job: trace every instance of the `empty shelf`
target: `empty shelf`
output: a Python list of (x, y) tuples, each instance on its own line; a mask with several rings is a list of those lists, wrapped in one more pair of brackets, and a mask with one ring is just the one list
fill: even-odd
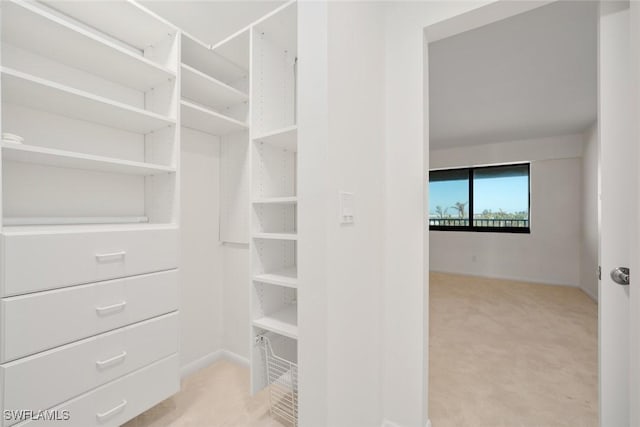
[(186, 33), (182, 33), (182, 44), (181, 48), (182, 56), (182, 62), (211, 76), (227, 84), (232, 84), (248, 77), (248, 69), (240, 65), (235, 63), (214, 50), (213, 51), (211, 46), (200, 41)]
[(254, 234), (253, 238), (256, 239), (264, 239), (285, 240), (290, 240), (294, 241), (297, 240), (297, 234), (295, 233), (268, 233), (262, 232), (264, 233), (258, 233)]
[(87, 223), (67, 225), (27, 225), (3, 226), (2, 231), (3, 235), (26, 235), (49, 234), (54, 234), (76, 232), (108, 232), (128, 230), (156, 230), (177, 229), (178, 225), (169, 223), (161, 224), (140, 223), (122, 224), (117, 222), (119, 218), (116, 218), (112, 224), (87, 224)]
[(86, 24), (116, 39), (141, 51), (145, 49), (166, 41), (178, 31), (174, 26), (134, 1), (68, 1), (42, 0), (48, 6), (62, 13)]
[(297, 267), (292, 267), (284, 269), (273, 272), (258, 274), (253, 277), (253, 280), (258, 282), (282, 286), (293, 288), (297, 287)]
[(222, 135), (233, 132), (247, 129), (247, 124), (241, 122), (190, 102), (183, 100), (181, 103), (181, 124), (186, 127), (215, 135)]
[(292, 196), (290, 197), (271, 197), (255, 199), (253, 202), (255, 204), (296, 204), (297, 202), (297, 198), (296, 196)]
[(253, 321), (253, 325), (262, 329), (276, 333), (290, 338), (297, 339), (298, 335), (297, 318), (297, 305), (289, 305), (281, 310)]
[(183, 63), (181, 76), (182, 92), (182, 97), (192, 100), (200, 104), (216, 109), (237, 105), (242, 103), (248, 100), (248, 95), (230, 86)]
[(175, 124), (175, 120), (168, 117), (134, 107), (102, 97), (4, 67), (2, 71), (2, 93), (3, 101), (73, 118), (97, 123), (138, 133), (148, 133)]
[(147, 176), (152, 175), (175, 172), (175, 169), (170, 167), (140, 162), (123, 160), (100, 156), (73, 152), (30, 145), (7, 143), (0, 143), (2, 150), (2, 159), (7, 160), (25, 163), (30, 163), (58, 167), (115, 173)]
[(297, 151), (297, 126), (293, 125), (256, 136), (253, 137), (254, 141), (258, 141), (291, 151)]
[(5, 2), (3, 9), (2, 39), (10, 44), (55, 60), (125, 86), (144, 91), (175, 77), (175, 72), (154, 63), (145, 57), (110, 40), (58, 16), (32, 3), (20, 2), (22, 3)]

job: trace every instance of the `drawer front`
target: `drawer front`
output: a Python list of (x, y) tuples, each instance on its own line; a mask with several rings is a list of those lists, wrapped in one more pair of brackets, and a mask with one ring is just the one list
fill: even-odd
[(11, 411), (25, 409), (36, 411), (51, 408), (72, 398), (173, 354), (178, 351), (178, 316), (176, 312), (84, 340), (30, 357), (2, 365), (4, 394), (3, 409)]
[(54, 408), (50, 414), (56, 415), (60, 418), (68, 417), (67, 421), (54, 422), (41, 420), (37, 421), (27, 421), (19, 424), (18, 427), (48, 427), (59, 424), (65, 427), (114, 427), (119, 426), (158, 403), (176, 393), (179, 389), (179, 361), (177, 355), (173, 355), (135, 372), (105, 385), (97, 389)]
[(9, 361), (65, 344), (126, 325), (173, 311), (178, 308), (178, 270), (172, 270), (163, 272), (149, 274), (21, 296), (0, 299), (0, 331), (2, 340), (0, 344), (0, 362)]
[(113, 231), (34, 234), (9, 234), (3, 236), (3, 255), (2, 296), (19, 295), (39, 291), (171, 269), (178, 267), (178, 229), (150, 229), (146, 230)]

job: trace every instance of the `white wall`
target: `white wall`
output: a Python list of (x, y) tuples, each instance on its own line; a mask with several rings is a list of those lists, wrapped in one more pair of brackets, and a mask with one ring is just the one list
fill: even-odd
[[(382, 336), (384, 244), (384, 41), (383, 4), (372, 2), (300, 2), (299, 22), (300, 81), (298, 177), (299, 187), (299, 292), (301, 415), (300, 424), (307, 426), (380, 426), (383, 414), (382, 393)], [(339, 225), (339, 191), (353, 192), (355, 196), (355, 224)]]
[(181, 214), (180, 315), (181, 327), (180, 346), (181, 366), (185, 375), (202, 366), (213, 354), (222, 347), (222, 316), (220, 308), (223, 295), (222, 282), (222, 246), (218, 243), (219, 187), (219, 139), (203, 133), (183, 128), (181, 136)]
[(223, 278), (223, 288), (222, 303), (220, 309), (223, 317), (222, 348), (237, 358), (243, 359), (248, 362), (249, 357), (250, 329), (249, 278), (250, 274), (248, 245), (225, 243), (222, 250)]
[(430, 231), (430, 268), (434, 271), (447, 272), (561, 285), (580, 286), (581, 211), (582, 151), (583, 139), (581, 134), (523, 141), (516, 141), (470, 147), (435, 150), (431, 151), (431, 168), (449, 168), (530, 161), (531, 209), (530, 214), (531, 234), (491, 233), (438, 231)]
[[(329, 100), (334, 99), (329, 112), (329, 176), (327, 281), (328, 291), (328, 347), (329, 408), (327, 426), (371, 426), (379, 424), (381, 419), (381, 329), (384, 240), (384, 181), (380, 172), (384, 170), (384, 89), (380, 84), (384, 74), (384, 40), (382, 6), (376, 4), (331, 2), (329, 6)], [(338, 191), (354, 192), (355, 197), (355, 223), (351, 225), (340, 225), (336, 214), (339, 210)], [(354, 411), (353, 408), (368, 408), (364, 411)]]
[(597, 270), (599, 262), (598, 255), (599, 234), (598, 211), (598, 143), (597, 139), (598, 131), (596, 124), (584, 133), (584, 145), (582, 163), (582, 227), (581, 264), (580, 287), (597, 302), (598, 296), (598, 285)]

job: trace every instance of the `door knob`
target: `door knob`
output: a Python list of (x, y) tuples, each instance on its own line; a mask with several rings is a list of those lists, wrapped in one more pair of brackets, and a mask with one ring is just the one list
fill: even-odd
[(614, 282), (620, 285), (629, 285), (630, 281), (630, 272), (629, 268), (625, 267), (617, 267), (611, 271), (610, 276)]

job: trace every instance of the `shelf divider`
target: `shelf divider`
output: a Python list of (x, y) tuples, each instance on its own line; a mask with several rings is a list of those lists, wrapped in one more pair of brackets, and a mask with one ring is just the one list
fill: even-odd
[(247, 124), (193, 103), (186, 100), (181, 100), (182, 122), (182, 126), (190, 128), (214, 135), (222, 135), (238, 131), (245, 130), (249, 127)]
[(262, 142), (277, 147), (285, 149), (290, 151), (297, 152), (297, 125), (293, 125), (267, 132), (253, 137), (253, 141)]
[(252, 321), (254, 326), (291, 338), (298, 339), (297, 313), (297, 305), (291, 304), (276, 312)]
[(1, 142), (0, 146), (2, 150), (2, 159), (11, 161), (57, 167), (124, 174), (148, 176), (176, 172), (175, 168), (161, 165), (117, 159), (106, 157), (48, 148), (38, 146)]

